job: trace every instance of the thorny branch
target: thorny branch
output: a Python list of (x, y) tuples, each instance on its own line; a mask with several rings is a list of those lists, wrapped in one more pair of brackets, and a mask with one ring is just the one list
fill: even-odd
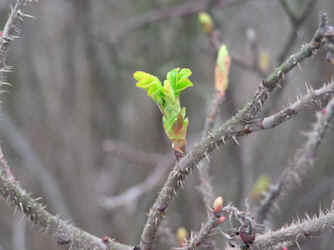
[(47, 212), (44, 206), (39, 201), (39, 199), (35, 199), (21, 187), (18, 181), (10, 179), (2, 169), (0, 172), (0, 195), (8, 202), (10, 206), (21, 212), (41, 231), (49, 234), (56, 239), (57, 243), (67, 249), (80, 249), (87, 250), (91, 249), (102, 250), (112, 249), (125, 250), (131, 250), (134, 248), (120, 243), (114, 240), (109, 240), (108, 242), (104, 242), (99, 238), (71, 225), (65, 221)]
[(293, 69), (296, 65), (314, 54), (320, 47), (325, 38), (333, 36), (330, 26), (328, 26), (328, 19), (326, 14), (322, 13), (320, 17), (320, 22), (319, 27), (311, 41), (303, 46), (298, 52), (292, 55), (284, 62), (267, 78), (262, 82), (255, 95), (236, 115), (226, 122), (211, 135), (193, 148), (181, 161), (177, 163), (169, 175), (166, 182), (149, 212), (148, 218), (141, 237), (140, 247), (144, 250), (151, 250), (154, 239), (158, 228), (165, 214), (167, 208), (170, 202), (175, 196), (175, 195), (184, 184), (185, 179), (203, 158), (220, 146), (231, 140), (236, 140), (236, 137), (247, 134), (245, 132), (233, 133), (230, 131), (232, 126), (252, 120), (262, 109), (263, 105), (268, 98), (270, 93), (277, 88), (284, 75)]
[(286, 227), (284, 227), (276, 231), (270, 231), (264, 234), (257, 237), (253, 245), (253, 249), (270, 249), (276, 245), (285, 242), (294, 243), (294, 245), (299, 245), (303, 241), (324, 231), (329, 229), (333, 229), (334, 221), (334, 213), (332, 209), (327, 212), (320, 211), (318, 216), (315, 216), (312, 218), (308, 216), (302, 221), (297, 221)]
[(279, 178), (277, 183), (272, 187), (270, 189), (262, 203), (259, 207), (256, 213), (256, 218), (259, 223), (263, 223), (275, 201), (279, 202), (282, 200), (281, 193), (290, 193), (297, 189), (302, 180), (311, 173), (317, 151), (328, 128), (330, 122), (333, 118), (334, 114), (334, 98), (328, 104), (322, 111), (318, 113), (318, 118), (312, 130), (307, 135), (308, 139), (303, 147), (296, 153), (295, 158), (292, 165), (284, 170)]

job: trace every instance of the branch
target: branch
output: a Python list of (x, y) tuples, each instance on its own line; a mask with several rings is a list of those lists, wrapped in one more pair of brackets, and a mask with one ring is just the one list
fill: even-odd
[(236, 115), (226, 122), (211, 135), (193, 148), (194, 149), (178, 162), (170, 173), (163, 187), (149, 212), (148, 218), (141, 236), (140, 246), (142, 250), (151, 250), (154, 239), (158, 228), (165, 214), (167, 208), (170, 202), (179, 190), (184, 184), (184, 182), (193, 169), (197, 166), (199, 162), (211, 152), (228, 141), (236, 139), (236, 137), (245, 135), (247, 131), (239, 131), (233, 134), (230, 130), (232, 126), (244, 121), (251, 120), (261, 111), (263, 105), (268, 98), (270, 93), (277, 88), (281, 79), (299, 63), (305, 59), (311, 56), (319, 49), (324, 38), (329, 36), (328, 31), (327, 16), (322, 13), (319, 27), (312, 40), (301, 48), (297, 53), (292, 55), (282, 64), (266, 79), (263, 82), (258, 89), (254, 97)]
[(159, 184), (160, 184), (164, 175), (170, 170), (172, 162), (166, 160), (162, 160), (157, 166), (151, 175), (146, 178), (143, 182), (133, 186), (128, 189), (122, 193), (111, 197), (102, 198), (101, 202), (102, 206), (106, 209), (114, 209), (119, 207), (124, 206), (130, 205), (134, 207), (133, 205), (141, 196), (150, 191)]
[[(207, 7), (207, 0), (201, 0), (196, 2), (192, 1), (188, 1), (178, 6), (169, 8), (162, 10), (158, 10), (158, 9), (150, 11), (146, 13), (132, 18), (120, 28), (120, 31), (114, 35), (113, 40), (115, 42), (119, 42), (129, 33), (135, 30), (148, 24), (162, 21), (170, 18), (181, 17), (192, 15), (205, 10)], [(217, 0), (219, 1), (214, 1), (214, 5), (223, 8), (237, 3), (239, 0)]]
[(6, 172), (2, 170), (0, 172), (0, 194), (8, 203), (12, 208), (23, 213), (35, 226), (39, 231), (47, 233), (56, 239), (57, 243), (67, 249), (79, 249), (88, 250), (92, 249), (101, 250), (113, 249), (122, 250), (132, 250), (134, 247), (122, 244), (114, 240), (111, 240), (104, 242), (99, 238), (79, 229), (60, 219), (60, 218), (49, 213), (41, 203), (36, 199), (35, 199), (21, 187), (18, 181), (13, 180), (7, 176)]
[(319, 215), (312, 218), (308, 216), (302, 221), (297, 221), (288, 226), (273, 232), (271, 231), (257, 237), (253, 245), (254, 249), (270, 249), (276, 245), (280, 243), (287, 242), (294, 242), (294, 245), (299, 245), (303, 241), (313, 236), (318, 235), (328, 229), (333, 229), (334, 219), (334, 211), (330, 210), (329, 212), (324, 212), (320, 211)]
[(113, 140), (106, 140), (103, 144), (103, 150), (104, 152), (114, 154), (122, 159), (128, 160), (130, 162), (138, 164), (136, 165), (150, 166), (154, 166), (158, 164), (163, 156), (161, 154), (153, 153), (148, 153), (136, 150), (123, 143), (114, 142)]
[(308, 134), (308, 139), (304, 147), (297, 152), (295, 156), (295, 159), (290, 167), (284, 170), (279, 179), (276, 185), (272, 187), (264, 200), (258, 209), (256, 213), (256, 218), (259, 223), (263, 223), (268, 213), (276, 200), (281, 201), (283, 197), (279, 197), (282, 192), (287, 193), (291, 193), (297, 189), (302, 181), (306, 177), (310, 174), (313, 167), (316, 155), (323, 138), (328, 128), (330, 122), (333, 118), (334, 114), (334, 99), (332, 99), (321, 113), (318, 113), (318, 117), (317, 121), (314, 126), (313, 130)]

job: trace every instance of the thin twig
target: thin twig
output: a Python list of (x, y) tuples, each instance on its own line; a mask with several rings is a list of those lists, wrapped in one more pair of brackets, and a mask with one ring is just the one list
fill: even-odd
[[(195, 14), (201, 11), (204, 11), (207, 7), (207, 0), (200, 0), (195, 2), (193, 1), (188, 1), (179, 6), (173, 7), (168, 8), (163, 10), (158, 10), (158, 9), (150, 11), (146, 13), (132, 18), (128, 21), (120, 28), (119, 32), (114, 34), (113, 38), (112, 38), (114, 42), (119, 42), (129, 33), (135, 30), (148, 24), (162, 21), (166, 19), (178, 17), (183, 17)], [(215, 6), (218, 6), (222, 8), (236, 4), (239, 0), (219, 0), (214, 2)]]
[(160, 164), (157, 165), (152, 174), (151, 174), (142, 182), (138, 184), (131, 187), (125, 191), (120, 194), (114, 196), (102, 198), (101, 201), (102, 206), (106, 209), (114, 209), (123, 206), (133, 205), (141, 196), (153, 189), (162, 182), (162, 177), (166, 175), (166, 173), (170, 170), (171, 166), (174, 162), (172, 164), (168, 159), (172, 159), (169, 157), (164, 160), (160, 160)]
[(322, 14), (319, 27), (311, 41), (305, 45), (296, 53), (291, 56), (281, 65), (266, 79), (263, 82), (258, 89), (254, 97), (236, 115), (226, 122), (211, 135), (193, 148), (194, 149), (178, 162), (170, 173), (163, 187), (149, 212), (148, 218), (141, 236), (140, 246), (142, 250), (151, 250), (154, 239), (159, 226), (165, 214), (167, 208), (170, 202), (174, 198), (176, 194), (183, 185), (186, 178), (202, 159), (207, 156), (211, 152), (228, 141), (236, 139), (236, 137), (246, 135), (245, 131), (235, 134), (230, 132), (231, 127), (244, 121), (251, 120), (262, 110), (262, 106), (269, 97), (269, 94), (278, 86), (281, 79), (299, 63), (305, 59), (313, 55), (320, 47), (324, 37), (328, 37), (328, 28), (327, 15)]
[(156, 153), (148, 153), (140, 151), (137, 150), (123, 143), (116, 142), (112, 140), (106, 140), (103, 144), (103, 150), (104, 152), (113, 154), (117, 156), (122, 159), (124, 159), (130, 162), (135, 163), (138, 165), (149, 166), (154, 166), (158, 164), (161, 160), (162, 157), (163, 159), (163, 155)]

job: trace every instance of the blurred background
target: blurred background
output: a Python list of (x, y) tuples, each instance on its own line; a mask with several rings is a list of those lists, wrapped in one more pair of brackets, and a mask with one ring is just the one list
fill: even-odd
[[(245, 1), (229, 0), (213, 1), (209, 6), (204, 0), (125, 0), (121, 1), (111, 0), (90, 1), (86, 0), (44, 0), (26, 10), (37, 19), (27, 19), (22, 28), (22, 38), (12, 43), (8, 63), (16, 67), (7, 80), (12, 84), (2, 96), (0, 131), (1, 144), (16, 177), (28, 191), (39, 197), (51, 212), (100, 237), (107, 235), (129, 244), (138, 244), (147, 213), (173, 164), (174, 158), (171, 148), (162, 128), (160, 112), (143, 90), (136, 88), (132, 73), (139, 69), (152, 73), (164, 79), (166, 73), (174, 67), (188, 67), (193, 71), (192, 80), (195, 86), (185, 91), (181, 98), (189, 116), (188, 150), (199, 140), (213, 91), (216, 51), (198, 23), (198, 12), (207, 10), (212, 14), (220, 40), (227, 45), (232, 56), (229, 88), (220, 109), (217, 125), (228, 119), (254, 94), (259, 83), (276, 65), (310, 39), (317, 27), (319, 11), (324, 10), (329, 14), (330, 23), (334, 25), (334, 2), (330, 0), (314, 0), (304, 21), (298, 26), (292, 24), (279, 1), (253, 0)], [(311, 109), (275, 129), (253, 134), (240, 140), (240, 146), (228, 145), (210, 157), (212, 181), (216, 193), (224, 196), (225, 200), (245, 210), (245, 198), (250, 197), (250, 191), (259, 177), (264, 175), (275, 181), (285, 167), (291, 164), (296, 150), (306, 142), (302, 132), (310, 130), (315, 119), (315, 112)], [(314, 214), (321, 208), (328, 208), (333, 198), (334, 171), (332, 167), (334, 135), (332, 129), (326, 135), (320, 148), (312, 178), (307, 179), (300, 192), (290, 195), (286, 202), (270, 216), (273, 229), (307, 213)], [(195, 171), (170, 207), (157, 249), (169, 249), (177, 244), (175, 233), (180, 226), (190, 231), (197, 231), (206, 218), (205, 208), (197, 188), (199, 172)], [(277, 91), (263, 113), (269, 114), (279, 110), (305, 91), (305, 82), (317, 88), (333, 77), (334, 67), (326, 62), (323, 54), (319, 53), (291, 72), (286, 79), (289, 85)], [(33, 226), (25, 224), (21, 216), (14, 213), (5, 203), (0, 202), (0, 250), (60, 249), (47, 235), (35, 232)], [(331, 249), (333, 237), (328, 233), (307, 242), (302, 249)], [(4, 25), (13, 1), (1, 0), (0, 5), (0, 26)], [(302, 15), (308, 1), (290, 0), (288, 5), (297, 16)], [(216, 247), (224, 249), (220, 238)]]

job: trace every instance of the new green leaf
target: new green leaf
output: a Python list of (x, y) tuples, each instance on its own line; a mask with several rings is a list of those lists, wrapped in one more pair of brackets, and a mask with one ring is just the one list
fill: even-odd
[(136, 86), (144, 89), (147, 91), (147, 95), (153, 99), (159, 107), (163, 115), (163, 125), (165, 132), (172, 144), (174, 150), (177, 151), (183, 155), (185, 150), (186, 140), (186, 134), (189, 121), (186, 117), (186, 109), (181, 107), (179, 97), (181, 92), (194, 85), (189, 78), (192, 73), (190, 69), (186, 68), (175, 68), (167, 73), (166, 79), (162, 85), (160, 80), (155, 76), (142, 71), (135, 72), (133, 76), (137, 81)]

